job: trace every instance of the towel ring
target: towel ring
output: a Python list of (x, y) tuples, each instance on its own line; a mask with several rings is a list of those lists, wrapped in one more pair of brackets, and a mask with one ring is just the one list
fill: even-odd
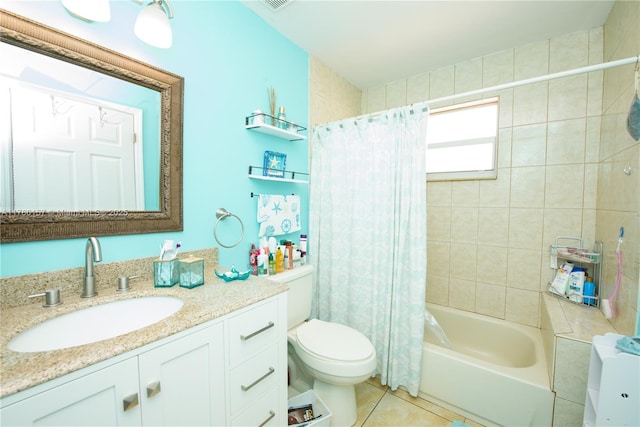
[[(236, 246), (243, 240), (245, 231), (244, 229), (244, 225), (241, 219), (236, 215), (229, 212), (223, 208), (219, 208), (216, 212), (216, 217), (217, 219), (214, 226), (214, 237), (217, 243), (221, 246), (225, 248), (232, 248)], [(240, 224), (241, 228), (241, 235), (238, 241), (231, 245), (226, 245), (220, 242), (217, 235), (217, 228), (220, 222), (228, 217), (235, 217)]]

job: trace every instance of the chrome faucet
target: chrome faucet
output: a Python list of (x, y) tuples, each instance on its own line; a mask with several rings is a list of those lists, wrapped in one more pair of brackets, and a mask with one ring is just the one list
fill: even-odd
[(85, 270), (83, 290), (81, 294), (82, 299), (96, 296), (98, 294), (95, 290), (95, 279), (93, 275), (93, 262), (98, 262), (102, 261), (101, 248), (99, 241), (96, 237), (91, 237), (87, 240), (85, 252)]

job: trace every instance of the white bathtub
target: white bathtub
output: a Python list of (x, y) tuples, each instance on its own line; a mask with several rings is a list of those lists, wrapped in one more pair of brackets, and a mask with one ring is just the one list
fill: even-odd
[(422, 397), (451, 409), (479, 422), (508, 426), (550, 426), (552, 422), (554, 396), (550, 389), (540, 330), (535, 328), (438, 305), (427, 304), (427, 308), (444, 330), (454, 349), (446, 349), (425, 327), (425, 334), (420, 391)]

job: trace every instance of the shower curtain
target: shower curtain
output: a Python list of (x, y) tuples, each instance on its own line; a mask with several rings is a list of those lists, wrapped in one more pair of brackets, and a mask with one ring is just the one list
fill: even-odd
[(427, 115), (425, 106), (396, 108), (375, 116), (350, 119), (314, 127), (311, 155), (309, 247), (309, 262), (315, 266), (313, 315), (318, 318), (351, 326), (369, 337), (377, 352), (377, 371), (383, 383), (394, 389), (403, 384), (414, 397), (418, 393), (423, 342), (426, 277), (426, 173), (425, 144)]

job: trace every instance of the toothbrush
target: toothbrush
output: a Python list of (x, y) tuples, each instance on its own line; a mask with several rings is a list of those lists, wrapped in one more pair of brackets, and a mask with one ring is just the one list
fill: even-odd
[(617, 270), (616, 285), (610, 297), (602, 300), (602, 309), (603, 313), (607, 319), (611, 319), (614, 315), (614, 309), (613, 302), (616, 297), (620, 287), (622, 276), (622, 256), (621, 245), (623, 240), (624, 232), (624, 227), (620, 227), (617, 249), (616, 248), (617, 262)]

